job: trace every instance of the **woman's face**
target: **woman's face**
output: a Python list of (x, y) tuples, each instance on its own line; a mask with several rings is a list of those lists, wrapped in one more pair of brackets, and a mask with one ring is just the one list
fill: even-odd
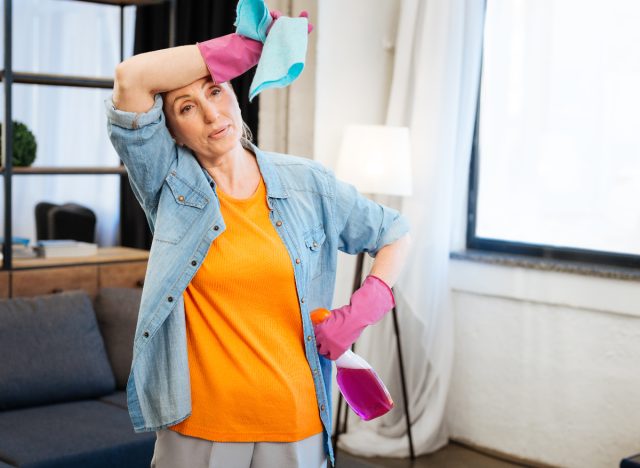
[(240, 139), (242, 135), (242, 119), (239, 106), (234, 91), (228, 83), (214, 84), (212, 79), (208, 77), (196, 81), (182, 88), (170, 91), (165, 94), (163, 108), (167, 121), (169, 130), (178, 144), (188, 146), (199, 158), (214, 158), (227, 153), (240, 145)]

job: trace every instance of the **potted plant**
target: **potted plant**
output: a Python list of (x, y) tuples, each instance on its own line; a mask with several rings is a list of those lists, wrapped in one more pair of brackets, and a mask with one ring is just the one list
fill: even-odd
[[(34, 162), (36, 155), (37, 145), (35, 137), (26, 125), (17, 121), (13, 121), (13, 155), (12, 162), (14, 167), (28, 167)], [(2, 143), (2, 125), (0, 122), (0, 146)]]

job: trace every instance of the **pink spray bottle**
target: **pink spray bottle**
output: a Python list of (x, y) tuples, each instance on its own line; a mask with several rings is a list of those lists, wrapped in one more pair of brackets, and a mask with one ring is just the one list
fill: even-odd
[[(385, 385), (367, 362), (361, 357), (349, 350), (348, 350), (335, 360), (337, 371), (337, 384), (342, 394), (349, 405), (360, 418), (367, 421), (383, 415), (393, 408), (394, 403)], [(325, 320), (332, 313), (328, 309), (320, 308), (314, 310), (311, 314), (311, 322), (315, 325)]]

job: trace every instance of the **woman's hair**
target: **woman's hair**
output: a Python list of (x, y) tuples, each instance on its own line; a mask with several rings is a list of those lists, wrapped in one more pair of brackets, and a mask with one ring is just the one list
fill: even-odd
[(253, 134), (251, 130), (244, 120), (242, 122), (242, 133), (240, 141), (243, 147), (249, 149), (250, 149), (251, 145), (253, 141)]
[[(251, 149), (251, 145), (253, 141), (253, 134), (250, 128), (243, 119), (242, 122), (242, 134), (240, 140), (242, 146), (247, 149)], [(236, 97), (239, 105), (239, 103), (236, 92), (232, 85), (230, 81), (228, 83), (229, 87), (232, 91)]]

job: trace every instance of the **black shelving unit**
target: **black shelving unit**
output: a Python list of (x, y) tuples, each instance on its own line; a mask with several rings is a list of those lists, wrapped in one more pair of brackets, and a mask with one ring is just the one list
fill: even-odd
[[(54, 167), (12, 168), (13, 148), (13, 125), (2, 125), (2, 161), (0, 165), (0, 173), (4, 179), (4, 237), (2, 270), (12, 270), (12, 179), (14, 175), (96, 175), (115, 174), (120, 175), (120, 185), (127, 184), (125, 167)], [(0, 73), (0, 79), (4, 85), (5, 101), (4, 122), (12, 122), (12, 91), (14, 83), (39, 85), (112, 89), (114, 82), (111, 78), (77, 76), (34, 73), (14, 71), (12, 63), (12, 52), (13, 0), (4, 0), (4, 66)], [(124, 7), (135, 6), (170, 3), (170, 14), (168, 19), (170, 23), (170, 44), (175, 44), (175, 21), (177, 0), (72, 0), (120, 7), (120, 61), (124, 60)], [(121, 213), (123, 209), (121, 196)]]

